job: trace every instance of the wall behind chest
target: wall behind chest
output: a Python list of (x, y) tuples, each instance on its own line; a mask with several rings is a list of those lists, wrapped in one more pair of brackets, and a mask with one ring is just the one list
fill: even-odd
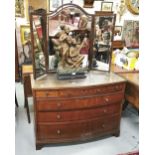
[(47, 9), (48, 0), (29, 0), (29, 6), (33, 6), (34, 9), (43, 8), (43, 9)]
[[(120, 3), (121, 5), (121, 0), (106, 0), (102, 1), (102, 0), (100, 1), (94, 1), (94, 5), (93, 6), (95, 7), (91, 8), (84, 8), (86, 12), (87, 11), (89, 13), (94, 14), (96, 10), (97, 11), (101, 11), (101, 3), (104, 2), (113, 2), (113, 7), (112, 11), (117, 14), (116, 22), (116, 26), (117, 25), (123, 26), (124, 22), (124, 20), (139, 20), (139, 16), (137, 15), (133, 15), (133, 14), (129, 12), (127, 8), (126, 9), (120, 21), (119, 20), (119, 14), (118, 14)], [(73, 3), (81, 6), (82, 8), (83, 6), (83, 0), (72, 0)], [(68, 0), (64, 0), (64, 3), (68, 2)]]
[[(22, 49), (20, 37), (20, 25), (24, 25), (29, 23), (28, 10), (29, 7), (27, 6), (31, 6), (34, 8), (32, 9), (37, 9), (42, 8), (48, 11), (49, 11), (49, 1), (51, 0), (24, 0), (24, 10), (25, 14), (24, 18), (18, 17), (16, 17), (16, 22), (17, 36), (17, 40), (19, 55), (21, 55), (22, 51)], [(101, 9), (101, 3), (104, 2), (113, 2), (113, 12), (117, 14), (116, 19), (115, 25), (122, 26), (123, 26), (124, 22), (124, 20), (138, 20), (139, 22), (139, 17), (138, 15), (134, 15), (127, 10), (127, 8), (120, 21), (119, 20), (119, 15), (118, 13), (121, 0), (106, 0), (102, 1), (94, 1), (94, 7), (92, 8), (83, 8), (89, 13), (94, 14), (96, 10), (97, 11), (100, 11)], [(82, 7), (83, 7), (83, 0), (72, 0), (72, 4), (73, 3), (78, 5)], [(64, 4), (70, 2), (71, 0), (63, 0), (63, 2)], [(20, 65), (22, 63), (22, 59), (20, 58), (19, 57), (19, 61)], [(60, 1), (61, 3), (61, 0), (52, 0), (52, 2), (55, 1)]]

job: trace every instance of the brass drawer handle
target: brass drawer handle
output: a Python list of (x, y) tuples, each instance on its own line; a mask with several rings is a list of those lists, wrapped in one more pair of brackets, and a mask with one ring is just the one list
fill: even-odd
[(118, 90), (120, 89), (120, 86), (116, 85), (118, 86), (115, 86), (115, 89)]
[(46, 91), (45, 96), (48, 97), (49, 95), (48, 91), (47, 93)]
[(106, 113), (107, 113), (107, 109), (104, 109), (103, 112)]
[(105, 128), (105, 126), (106, 125), (102, 124), (102, 128)]
[(57, 118), (57, 119), (61, 119), (61, 117), (58, 113)]
[(61, 131), (59, 130), (57, 130), (57, 134), (60, 135), (61, 133)]
[(100, 91), (100, 89), (97, 89), (97, 93), (101, 92)]
[(61, 103), (59, 101), (57, 104), (57, 107), (60, 107), (61, 105)]
[(109, 98), (105, 98), (105, 101), (108, 102), (109, 102)]

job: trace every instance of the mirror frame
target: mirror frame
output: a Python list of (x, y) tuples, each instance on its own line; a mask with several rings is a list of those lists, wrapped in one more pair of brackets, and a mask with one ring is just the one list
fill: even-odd
[[(55, 10), (46, 14), (46, 19), (48, 20), (48, 18), (51, 18), (56, 16), (63, 10), (67, 8), (71, 8), (69, 7), (73, 8), (78, 9), (85, 15), (89, 18), (92, 18), (91, 25), (91, 30), (93, 30), (94, 21), (93, 18), (94, 14), (90, 14), (86, 12), (83, 8), (78, 5), (70, 3), (65, 3), (67, 4), (64, 4), (59, 7)], [(88, 64), (89, 62), (88, 68), (88, 72), (91, 68), (92, 55), (93, 45), (93, 33), (94, 32), (90, 31), (90, 36), (89, 38), (90, 42), (90, 46), (88, 56)], [(49, 70), (49, 57), (48, 57), (49, 55), (47, 50), (47, 46), (45, 48), (45, 49), (47, 52), (46, 51), (47, 55), (46, 59), (47, 65), (47, 71), (48, 73), (55, 72), (57, 72), (53, 70)], [(47, 23), (46, 27), (48, 30), (46, 31), (46, 45), (49, 45), (48, 44), (48, 40), (47, 38), (49, 34), (48, 35), (47, 33), (49, 33), (49, 25), (47, 20), (46, 22)]]
[(132, 0), (125, 0), (125, 5), (126, 3), (127, 8), (131, 13), (135, 15), (139, 15), (139, 6), (138, 8), (136, 7), (132, 4)]
[[(68, 8), (73, 8), (78, 9), (91, 20), (90, 27), (90, 37), (89, 35), (90, 45), (88, 55), (88, 70), (86, 71), (95, 70), (100, 70), (96, 68), (96, 69), (92, 67), (94, 53), (93, 50), (94, 44), (93, 46), (94, 41), (95, 31), (94, 32), (95, 24), (95, 17), (109, 16), (113, 16), (114, 17), (112, 33), (111, 42), (110, 52), (109, 59), (109, 63), (108, 61), (109, 66), (108, 70), (103, 70), (105, 69), (101, 70), (106, 72), (109, 71), (110, 71), (111, 64), (110, 66), (111, 61), (112, 51), (112, 44), (114, 36), (114, 30), (116, 18), (116, 14), (115, 14), (112, 12), (110, 12), (96, 11), (95, 14), (90, 14), (86, 12), (83, 8), (78, 5), (70, 3), (65, 3), (67, 4), (62, 5), (55, 10), (55, 11), (47, 13), (46, 10), (42, 9), (34, 10), (34, 11), (30, 13), (30, 24), (31, 38), (32, 48), (33, 66), (33, 71), (34, 79), (38, 78), (38, 77), (35, 70), (36, 68), (35, 62), (34, 43), (33, 26), (33, 17), (34, 15), (39, 16), (41, 16), (43, 21), (42, 27), (43, 39), (43, 48), (42, 48), (45, 58), (45, 74), (52, 72), (56, 72), (56, 70), (49, 70), (49, 53), (48, 49), (49, 29), (48, 19), (53, 17), (59, 14), (63, 9)], [(41, 76), (43, 75), (39, 75), (39, 77)]]
[(45, 48), (46, 46), (46, 40), (45, 42), (46, 38), (45, 40), (46, 36), (46, 26), (45, 28), (46, 24), (46, 19), (45, 21), (46, 17), (45, 19), (46, 15), (46, 10), (42, 9), (37, 9), (39, 10), (34, 10), (34, 11), (30, 13), (30, 27), (31, 37), (32, 51), (33, 67), (33, 73), (34, 79), (36, 79), (45, 74), (46, 74), (46, 70), (42, 75), (37, 76), (36, 72), (35, 68), (36, 70), (35, 59), (34, 44), (35, 43), (34, 38), (33, 23), (33, 16), (41, 16), (43, 20), (42, 30), (43, 40), (42, 52), (43, 52), (45, 59), (45, 68), (47, 71), (47, 67), (46, 56), (47, 55), (46, 52)]
[[(116, 19), (116, 14), (115, 14), (112, 12), (97, 11), (95, 11), (94, 20), (94, 24), (92, 25), (94, 25), (93, 29), (94, 35), (93, 34), (94, 38), (92, 39), (95, 39), (95, 19), (96, 17), (100, 17), (113, 16), (113, 21), (114, 19), (113, 24), (113, 26), (111, 40), (111, 45), (110, 49), (109, 53), (110, 51), (109, 56), (109, 60), (108, 65), (109, 63), (109, 69), (108, 70), (104, 70), (103, 68), (103, 70), (96, 68), (94, 68), (92, 63), (91, 67), (92, 65), (92, 68), (90, 69), (95, 70), (99, 70), (105, 72), (110, 72), (111, 68), (111, 61), (112, 55), (113, 45), (114, 35), (114, 31)], [(93, 54), (92, 59), (94, 56), (94, 51)], [(93, 41), (94, 43), (94, 40)]]

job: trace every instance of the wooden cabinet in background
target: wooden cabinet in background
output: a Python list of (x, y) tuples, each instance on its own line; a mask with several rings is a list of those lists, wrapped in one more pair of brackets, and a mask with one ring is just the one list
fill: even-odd
[(34, 101), (35, 121), (36, 143), (36, 149), (40, 149), (46, 144), (55, 144), (71, 142), (76, 142), (90, 140), (103, 137), (105, 135), (112, 135), (119, 136), (120, 130), (120, 120), (121, 116), (122, 104), (124, 99), (125, 81), (124, 79), (112, 73), (106, 73), (95, 71), (91, 71), (93, 72), (89, 72), (86, 79), (66, 80), (57, 80), (56, 75), (54, 74), (48, 75), (39, 80), (34, 80), (31, 74), (31, 81), (33, 93)]
[(121, 40), (116, 40), (114, 41), (113, 42), (113, 49), (123, 49), (124, 45), (123, 41)]
[(124, 73), (118, 74), (127, 80), (125, 92), (125, 99), (126, 101), (124, 105), (124, 110), (128, 104), (128, 103), (130, 104), (138, 110), (139, 110), (139, 73), (134, 72), (132, 73)]
[(127, 83), (126, 81), (125, 97), (125, 101), (123, 107), (124, 110), (127, 107), (128, 103), (132, 104), (138, 111), (139, 109), (139, 71), (137, 70), (132, 70), (134, 71), (127, 70), (123, 68), (121, 68), (113, 64), (111, 66), (111, 71), (112, 71), (125, 79), (126, 79)]
[(139, 109), (139, 71), (137, 70), (132, 70), (134, 71), (127, 70), (123, 68), (121, 68), (113, 64), (111, 66), (111, 71), (117, 74), (125, 79), (126, 79), (126, 83), (125, 96), (125, 101), (123, 107), (124, 111), (127, 106), (128, 104), (129, 103), (134, 106), (138, 111)]

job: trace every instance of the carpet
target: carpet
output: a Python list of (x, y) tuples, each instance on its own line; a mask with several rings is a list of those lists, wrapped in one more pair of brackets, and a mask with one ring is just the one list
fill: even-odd
[(117, 155), (139, 155), (139, 151), (133, 151), (135, 152), (131, 152), (120, 154)]

